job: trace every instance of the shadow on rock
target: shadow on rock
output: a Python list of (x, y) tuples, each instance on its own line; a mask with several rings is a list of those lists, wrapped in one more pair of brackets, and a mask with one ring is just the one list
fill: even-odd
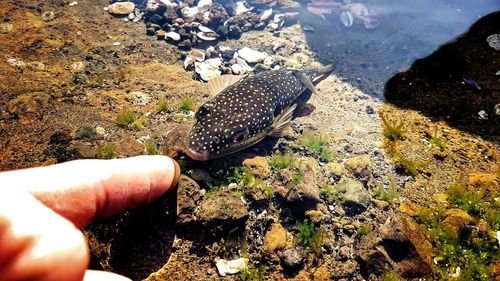
[(172, 251), (172, 246), (174, 239), (175, 212), (177, 192), (175, 190), (150, 205), (91, 225), (84, 231), (88, 239), (91, 252), (91, 268), (112, 271), (126, 276), (134, 280), (141, 280), (163, 267), (168, 260)]
[(495, 49), (487, 42), (487, 38), (500, 30), (500, 12), (494, 12), (482, 18), (472, 25), (468, 32), (464, 34), (454, 41), (442, 46), (432, 54), (425, 58), (415, 61), (408, 71), (395, 75), (386, 83), (385, 96), (387, 101), (399, 107), (417, 110), (435, 120), (444, 120), (457, 128), (488, 138), (492, 138), (499, 135), (500, 116), (498, 115), (500, 98), (499, 68), (496, 62), (500, 62), (500, 51)]

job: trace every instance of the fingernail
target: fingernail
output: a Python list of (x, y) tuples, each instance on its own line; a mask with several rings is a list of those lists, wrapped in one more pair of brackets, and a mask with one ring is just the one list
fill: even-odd
[(174, 163), (175, 169), (172, 185), (172, 187), (175, 187), (177, 184), (180, 178), (181, 172), (180, 166), (179, 165), (176, 161), (172, 159), (173, 163)]

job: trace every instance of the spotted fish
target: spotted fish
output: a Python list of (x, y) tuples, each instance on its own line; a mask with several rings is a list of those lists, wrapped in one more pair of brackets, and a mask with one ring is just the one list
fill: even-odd
[(280, 137), (288, 127), (297, 105), (297, 99), (304, 91), (308, 90), (315, 93), (314, 86), (330, 74), (333, 69), (332, 65), (321, 68), (303, 71), (286, 69), (282, 70), (262, 72), (252, 76), (246, 77), (226, 75), (210, 80), (207, 86), (210, 93), (215, 96), (209, 101), (200, 106), (195, 115), (196, 121), (186, 140), (186, 154), (192, 159), (202, 161), (222, 157), (249, 147), (268, 136)]

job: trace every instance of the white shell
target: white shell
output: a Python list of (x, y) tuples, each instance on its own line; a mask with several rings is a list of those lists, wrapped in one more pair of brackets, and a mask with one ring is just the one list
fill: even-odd
[(251, 10), (247, 8), (246, 8), (243, 1), (238, 1), (232, 5), (234, 15), (240, 15), (245, 13), (249, 11)]
[(202, 10), (204, 11), (208, 9), (212, 6), (213, 2), (212, 0), (200, 0), (197, 5), (198, 9)]
[(238, 51), (239, 57), (243, 58), (246, 62), (251, 63), (257, 63), (262, 62), (269, 56), (264, 52), (262, 52), (248, 48), (249, 47), (244, 47)]
[(270, 8), (262, 12), (261, 16), (260, 14), (260, 19), (261, 21), (265, 21), (269, 19), (272, 16), (273, 12), (272, 8)]
[(201, 31), (205, 33), (216, 33), (216, 32), (209, 28), (202, 25), (200, 25), (199, 24), (198, 29)]
[(228, 274), (235, 274), (239, 272), (245, 268), (246, 266), (245, 260), (244, 258), (241, 258), (233, 260), (218, 259), (216, 262), (216, 266), (220, 276), (225, 276)]
[(219, 35), (215, 33), (210, 33), (198, 32), (197, 35), (198, 38), (205, 41), (210, 41), (217, 40), (219, 37)]
[(352, 26), (353, 24), (353, 17), (351, 13), (349, 12), (342, 12), (340, 15), (340, 20), (344, 26), (346, 26), (348, 28)]
[(205, 57), (205, 52), (201, 50), (197, 49), (193, 49), (189, 52), (188, 56), (189, 56), (195, 59), (200, 62), (204, 61), (206, 56)]
[(180, 34), (176, 33), (177, 32), (170, 31), (165, 34), (166, 38), (169, 38), (175, 41), (179, 41), (181, 38)]

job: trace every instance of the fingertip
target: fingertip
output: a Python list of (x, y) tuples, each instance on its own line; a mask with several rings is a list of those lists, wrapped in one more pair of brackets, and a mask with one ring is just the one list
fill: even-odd
[(176, 161), (172, 159), (173, 163), (174, 161), (175, 168), (174, 179), (171, 186), (173, 187), (177, 186), (178, 183), (180, 178), (181, 172), (181, 170), (179, 165)]

